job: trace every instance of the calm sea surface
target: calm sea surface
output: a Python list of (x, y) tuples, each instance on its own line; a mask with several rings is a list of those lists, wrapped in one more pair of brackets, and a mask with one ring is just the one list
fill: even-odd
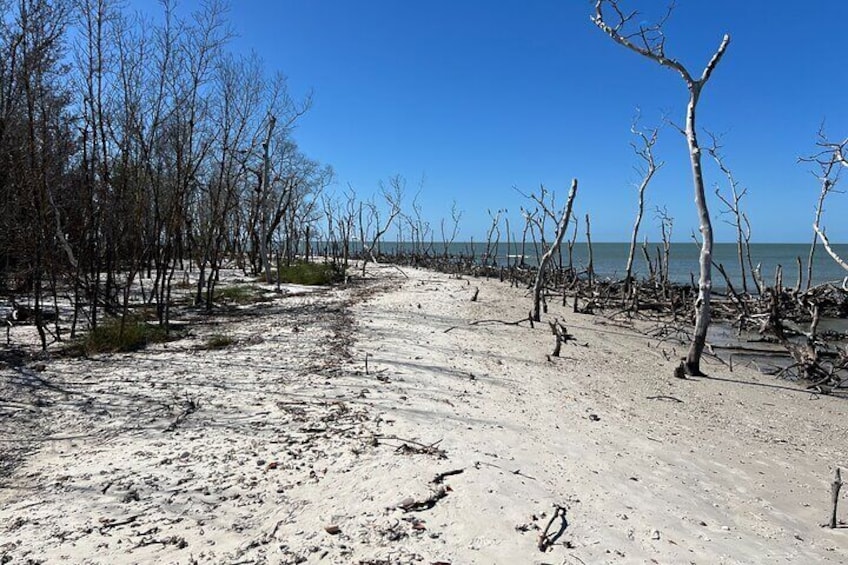
[[(807, 262), (810, 249), (810, 244), (751, 244), (751, 254), (754, 267), (759, 264), (763, 279), (769, 285), (773, 284), (778, 265), (782, 266), (784, 286), (794, 286), (798, 279), (797, 257), (801, 258), (803, 278), (802, 284), (806, 286)], [(625, 271), (629, 243), (593, 243), (593, 260), (594, 270), (597, 277), (622, 278)], [(670, 250), (670, 277), (674, 282), (688, 283), (693, 273), (697, 280), (699, 248), (695, 243), (672, 243)], [(821, 245), (817, 245), (813, 265), (813, 285), (832, 281), (841, 283), (848, 273), (832, 260)], [(723, 265), (735, 286), (739, 287), (742, 282), (735, 244), (719, 243), (714, 246), (713, 263)], [(496, 251), (498, 266), (514, 265), (521, 253), (520, 245), (500, 244)], [(473, 247), (471, 243), (455, 243), (449, 246), (448, 253), (474, 255), (479, 260), (486, 250), (486, 244), (474, 242)], [(588, 266), (588, 246), (584, 243), (576, 243), (573, 248), (573, 264), (578, 270)], [(634, 263), (634, 270), (637, 276), (644, 277), (649, 273), (642, 249), (638, 247)], [(396, 248), (409, 249), (408, 244), (385, 242), (381, 244), (381, 252), (392, 253)], [(532, 265), (536, 264), (536, 252), (529, 243), (524, 250), (525, 262)], [(848, 244), (838, 244), (833, 247), (842, 257), (848, 259)], [(722, 276), (714, 270), (714, 286), (720, 290), (724, 285)], [(656, 261), (658, 245), (649, 243), (648, 249), (652, 260)], [(431, 252), (436, 254), (444, 252), (444, 244), (436, 242)], [(567, 249), (563, 246), (562, 254), (564, 266), (568, 263)], [(749, 289), (754, 288), (748, 271)]]

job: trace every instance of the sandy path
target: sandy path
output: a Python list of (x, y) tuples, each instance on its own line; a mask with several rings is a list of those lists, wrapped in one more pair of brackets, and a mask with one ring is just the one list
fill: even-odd
[[(714, 378), (681, 382), (671, 377), (673, 367), (654, 343), (593, 317), (552, 310), (586, 346), (567, 345), (561, 359), (545, 360), (554, 343), (548, 328), (491, 324), (468, 325), (468, 321), (490, 319), (513, 321), (523, 318), (529, 306), (524, 292), (496, 282), (452, 280), (440, 275), (411, 271), (404, 292), (385, 294), (354, 309), (361, 328), (357, 358), (368, 352), (372, 368), (385, 368), (389, 383), (370, 382), (367, 404), (383, 410), (393, 434), (428, 444), (438, 440), (449, 456), (448, 462), (417, 455), (413, 466), (390, 460), (371, 481), (339, 482), (334, 488), (354, 490), (386, 507), (407, 496), (426, 498), (435, 473), (459, 467), (466, 471), (447, 480), (453, 491), (430, 511), (415, 514), (426, 521), (427, 532), (413, 533), (406, 546), (431, 561), (459, 563), (652, 563), (785, 563), (843, 562), (848, 558), (843, 531), (822, 530), (818, 525), (827, 515), (831, 467), (846, 463), (844, 400), (814, 396), (748, 370), (708, 366)], [(554, 504), (567, 507), (568, 527), (552, 551), (542, 554), (535, 546)], [(481, 288), (479, 300), (471, 303), (474, 285)], [(352, 533), (362, 527), (353, 520)]]
[[(328, 291), (261, 304), (248, 315), (218, 320), (220, 327), (199, 327), (193, 337), (135, 354), (50, 363), (44, 372), (4, 370), (1, 438), (7, 446), (29, 436), (36, 451), (26, 454), (0, 489), (0, 553), (17, 561), (87, 563), (647, 563), (839, 563), (848, 560), (844, 531), (819, 528), (828, 511), (830, 473), (835, 464), (846, 464), (844, 400), (814, 396), (748, 370), (707, 366), (714, 378), (677, 382), (658, 344), (595, 318), (552, 310), (584, 346), (567, 344), (560, 359), (546, 360), (554, 341), (547, 328), (467, 322), (488, 319), (511, 321), (525, 317), (529, 302), (523, 291), (496, 282), (459, 280), (410, 268), (404, 280), (392, 269), (377, 269), (399, 288), (359, 302), (355, 290)], [(545, 554), (536, 546), (555, 504), (565, 507), (567, 526)], [(437, 473), (462, 469), (444, 480), (449, 490), (427, 510), (405, 512), (403, 506), (425, 501), (441, 487), (432, 483)], [(225, 329), (240, 341), (221, 351), (198, 351), (206, 335)], [(403, 450), (436, 443), (447, 458)], [(470, 302), (475, 285), (481, 288), (478, 302)]]
[[(272, 546), (273, 562), (292, 562), (321, 544), (303, 541), (289, 548), (280, 530), (307, 502), (289, 494), (304, 483), (319, 481), (329, 460), (342, 465), (371, 434), (369, 417), (363, 410), (332, 398), (330, 381), (344, 361), (352, 325), (347, 306), (360, 290), (318, 291), (298, 296), (278, 297), (196, 325), (188, 338), (133, 353), (52, 362), (42, 373), (29, 368), (3, 369), (0, 432), (8, 471), (13, 467), (11, 455), (24, 456), (0, 490), (0, 556), (13, 562), (126, 563), (207, 563), (262, 562)], [(211, 334), (225, 334), (237, 340), (231, 347), (219, 350), (202, 349)]]

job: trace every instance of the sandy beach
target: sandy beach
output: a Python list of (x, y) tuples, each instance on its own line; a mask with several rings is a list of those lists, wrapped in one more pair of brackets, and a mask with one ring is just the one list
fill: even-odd
[[(385, 265), (369, 265), (368, 281), (338, 288), (291, 287), (260, 302), (209, 317), (187, 317), (189, 336), (135, 353), (3, 363), (0, 369), (0, 563), (321, 563), (348, 564), (843, 563), (848, 561), (847, 529), (826, 530), (834, 466), (847, 466), (845, 399), (815, 394), (748, 368), (706, 361), (708, 377), (679, 380), (672, 376), (682, 350), (604, 316), (580, 315), (555, 303), (533, 329), (526, 320), (531, 301), (524, 290), (503, 283)], [(546, 321), (560, 320), (575, 339), (563, 345), (561, 358), (550, 357), (555, 342)], [(209, 336), (223, 333), (234, 339), (226, 349), (207, 349)], [(14, 341), (35, 340), (24, 328), (14, 328)]]

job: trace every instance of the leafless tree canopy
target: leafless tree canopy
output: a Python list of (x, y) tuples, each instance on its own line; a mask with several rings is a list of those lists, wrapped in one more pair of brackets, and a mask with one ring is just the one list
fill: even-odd
[(706, 341), (706, 336), (710, 321), (710, 303), (712, 287), (712, 263), (713, 229), (706, 199), (701, 161), (701, 150), (697, 136), (696, 111), (702, 90), (726, 52), (730, 42), (730, 35), (725, 35), (716, 51), (707, 63), (700, 76), (696, 78), (682, 63), (667, 54), (664, 24), (672, 12), (674, 4), (670, 5), (665, 15), (655, 24), (635, 23), (639, 14), (635, 11), (626, 12), (618, 0), (596, 0), (593, 22), (614, 41), (646, 58), (678, 73), (685, 83), (689, 94), (684, 132), (687, 140), (691, 164), (696, 206), (698, 213), (702, 242), (700, 260), (699, 292), (696, 304), (696, 320), (690, 349), (684, 362), (686, 372), (691, 375), (700, 375), (700, 360)]
[(262, 266), (259, 253), (275, 241), (293, 247), (317, 221), (317, 196), (330, 180), (333, 171), (302, 154), (292, 136), (295, 123), (310, 107), (310, 96), (298, 100), (289, 93), (284, 75), (269, 75), (255, 56), (237, 56), (226, 50), (231, 35), (223, 3), (212, 0), (190, 16), (178, 16), (171, 1), (162, 2), (163, 23), (154, 23), (126, 14), (115, 0), (0, 0), (0, 208), (0, 283), (8, 291), (33, 295), (37, 312), (56, 299), (60, 288), (70, 290), (81, 321), (94, 328), (103, 314), (126, 315), (131, 286), (143, 275), (146, 279), (144, 300), (155, 306), (160, 323), (168, 324), (168, 307), (175, 271), (192, 266), (200, 271), (195, 301), (210, 305), (217, 273), (226, 257), (238, 257), (246, 271), (257, 272)]

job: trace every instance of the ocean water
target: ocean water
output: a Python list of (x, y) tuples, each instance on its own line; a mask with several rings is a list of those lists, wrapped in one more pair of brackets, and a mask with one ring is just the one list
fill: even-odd
[[(774, 285), (776, 269), (782, 267), (784, 286), (795, 286), (798, 281), (798, 257), (802, 261), (802, 287), (807, 284), (807, 266), (810, 244), (761, 244), (751, 244), (751, 256), (754, 266), (758, 266), (766, 285)], [(597, 278), (622, 279), (625, 272), (629, 243), (593, 243), (592, 250), (593, 267)], [(700, 248), (694, 242), (686, 243), (672, 243), (670, 247), (669, 276), (672, 281), (685, 284), (698, 277)], [(829, 282), (841, 283), (848, 274), (827, 253), (822, 245), (816, 245), (813, 265), (813, 285)], [(713, 252), (713, 264), (722, 264), (737, 290), (741, 290), (741, 273), (737, 255), (736, 243), (716, 243)], [(516, 264), (521, 254), (520, 243), (508, 246), (502, 243), (492, 253), (498, 266)], [(479, 262), (486, 251), (486, 243), (455, 242), (447, 247), (447, 252), (452, 255), (474, 255)], [(582, 270), (588, 266), (588, 246), (584, 243), (575, 243), (572, 252), (572, 260), (575, 268)], [(641, 248), (637, 247), (634, 263), (634, 274), (640, 278), (648, 276), (648, 268)], [(392, 254), (397, 250), (410, 251), (414, 248), (407, 243), (382, 242), (380, 248), (381, 253)], [(536, 252), (529, 242), (524, 248), (525, 264), (536, 265)], [(723, 278), (714, 267), (713, 272), (714, 287), (720, 291), (725, 285)], [(848, 259), (848, 244), (835, 244), (834, 249), (842, 257)], [(437, 242), (432, 244), (431, 254), (444, 254), (445, 244)], [(660, 244), (648, 244), (648, 252), (655, 262)], [(747, 262), (747, 257), (745, 263), (749, 290), (755, 290)], [(564, 244), (561, 255), (564, 266), (568, 264), (568, 251)]]

